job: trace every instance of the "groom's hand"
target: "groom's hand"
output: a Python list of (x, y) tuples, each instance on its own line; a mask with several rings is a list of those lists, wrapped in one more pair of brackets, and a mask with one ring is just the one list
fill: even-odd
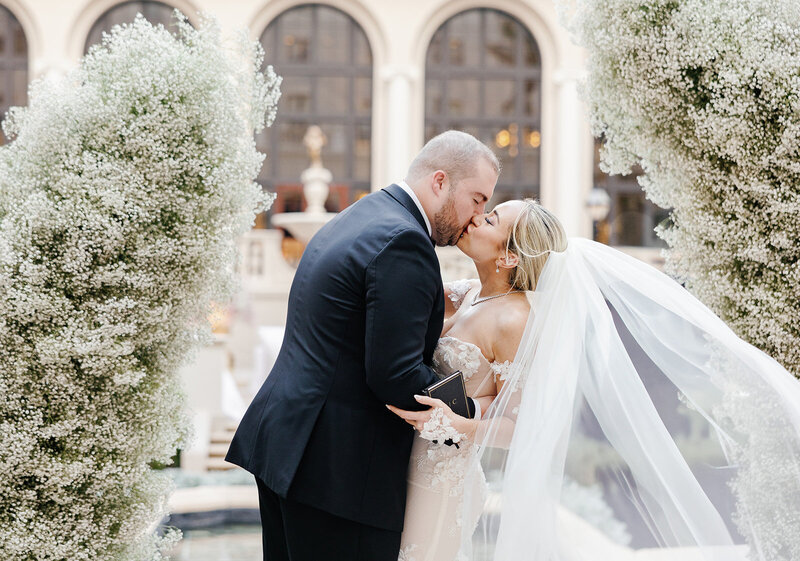
[[(446, 429), (442, 438), (444, 444), (458, 446), (457, 442), (463, 437), (473, 435), (478, 421), (467, 419), (455, 413), (441, 400), (425, 396), (415, 395), (415, 400), (421, 404), (431, 406), (427, 411), (411, 411), (403, 410), (387, 404), (387, 408), (407, 422), (425, 438), (431, 439), (431, 434), (426, 436), (423, 431), (435, 434), (445, 427), (451, 427), (451, 429)], [(430, 420), (436, 410), (442, 410), (438, 417), (433, 421), (432, 426), (425, 427)], [(446, 417), (447, 421), (442, 425), (442, 416)]]

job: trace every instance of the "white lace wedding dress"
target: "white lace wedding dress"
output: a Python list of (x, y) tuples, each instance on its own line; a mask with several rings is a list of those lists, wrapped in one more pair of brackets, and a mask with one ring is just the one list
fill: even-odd
[[(477, 520), (462, 521), (464, 483), (468, 469), (481, 469), (473, 460), (476, 449), (474, 442), (462, 439), (457, 447), (434, 443), (416, 433), (412, 449), (408, 473), (408, 492), (399, 561), (453, 561), (457, 559), (464, 523), (474, 526)], [(494, 394), (496, 381), (504, 379), (511, 366), (510, 362), (501, 363), (489, 362), (476, 345), (452, 337), (442, 336), (434, 353), (433, 368), (442, 377), (459, 370), (463, 373), (467, 392), (471, 398)], [(468, 280), (451, 284), (451, 298), (457, 309), (469, 288)], [(486, 497), (483, 474), (477, 474), (485, 492), (470, 494), (483, 503)], [(481, 508), (470, 508), (474, 512)]]

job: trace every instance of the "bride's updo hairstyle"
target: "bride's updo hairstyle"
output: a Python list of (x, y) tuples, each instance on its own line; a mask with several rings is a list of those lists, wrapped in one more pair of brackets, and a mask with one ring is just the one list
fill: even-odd
[(565, 251), (567, 247), (567, 237), (562, 225), (556, 216), (532, 199), (524, 199), (525, 207), (518, 215), (510, 230), (506, 246), (507, 251), (513, 253), (518, 256), (519, 262), (512, 272), (510, 279), (512, 289), (530, 291), (535, 289), (540, 275), (550, 251), (561, 252)]

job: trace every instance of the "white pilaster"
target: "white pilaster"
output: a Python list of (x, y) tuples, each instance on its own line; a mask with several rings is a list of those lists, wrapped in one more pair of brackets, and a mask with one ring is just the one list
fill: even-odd
[(592, 183), (593, 156), (590, 132), (585, 107), (578, 93), (578, 72), (561, 70), (556, 73), (554, 81), (557, 89), (556, 158), (556, 188), (551, 200), (552, 209), (562, 222), (569, 236), (586, 236), (591, 234), (591, 222), (585, 207), (585, 200)]
[(387, 127), (385, 133), (385, 163), (384, 167), (385, 175), (380, 183), (376, 188), (380, 188), (393, 182), (404, 178), (408, 166), (415, 155), (411, 148), (410, 124), (411, 118), (412, 87), (418, 73), (411, 68), (405, 68), (394, 66), (388, 66), (381, 72), (381, 77), (386, 87), (386, 94)]

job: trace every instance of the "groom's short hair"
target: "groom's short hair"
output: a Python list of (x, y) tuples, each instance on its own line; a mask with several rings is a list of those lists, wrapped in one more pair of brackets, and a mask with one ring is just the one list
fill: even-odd
[(498, 159), (491, 149), (470, 134), (455, 130), (448, 130), (434, 137), (428, 141), (414, 159), (409, 167), (406, 179), (411, 183), (437, 170), (443, 170), (448, 176), (453, 186), (463, 179), (477, 175), (477, 163), (483, 159), (491, 165), (497, 175), (500, 174), (501, 165)]

